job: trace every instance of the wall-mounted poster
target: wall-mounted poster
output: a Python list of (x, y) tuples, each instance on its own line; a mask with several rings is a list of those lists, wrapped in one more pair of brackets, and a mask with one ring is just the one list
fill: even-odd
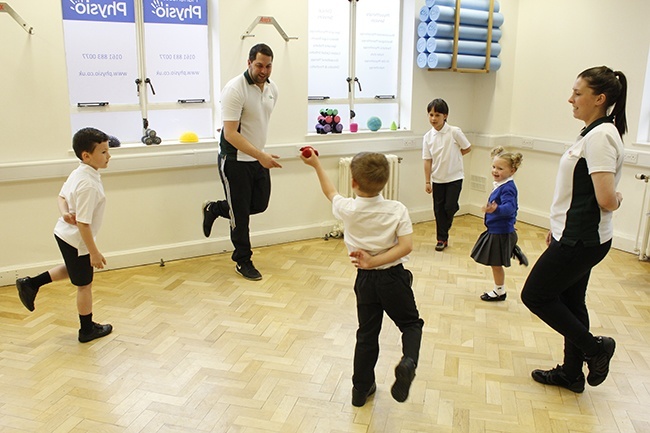
[(155, 91), (155, 95), (149, 89), (147, 94), (148, 102), (209, 101), (210, 97), (208, 34), (207, 0), (143, 0), (145, 67), (146, 73)]
[(81, 104), (135, 104), (139, 103), (135, 81), (138, 75), (138, 64), (134, 4), (134, 0), (61, 0), (62, 10), (70, 102), (74, 106)]

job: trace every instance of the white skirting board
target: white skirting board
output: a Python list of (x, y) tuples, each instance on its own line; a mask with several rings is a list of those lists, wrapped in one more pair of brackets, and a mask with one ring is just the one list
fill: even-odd
[[(212, 239), (175, 244), (163, 245), (152, 248), (121, 251), (105, 255), (109, 264), (105, 270), (115, 269), (160, 263), (161, 258), (164, 262), (215, 254), (223, 254), (223, 260), (230, 261), (230, 252), (233, 248), (228, 237), (220, 237)], [(324, 237), (337, 222), (334, 219), (309, 226), (295, 227), (285, 230), (275, 230), (255, 233), (251, 233), (251, 240), (254, 248), (283, 243)], [(17, 278), (28, 275), (33, 276), (61, 263), (60, 261), (25, 264), (17, 268), (0, 268), (0, 286), (13, 286)], [(548, 216), (535, 214), (520, 208), (518, 220), (523, 222), (544, 228), (548, 228)], [(433, 212), (431, 207), (410, 210), (411, 221), (416, 223), (433, 220)], [(620, 250), (630, 252), (634, 251), (635, 239), (622, 237), (615, 232), (613, 247)], [(459, 216), (468, 214), (482, 218), (480, 207), (471, 205), (463, 205), (457, 215)]]

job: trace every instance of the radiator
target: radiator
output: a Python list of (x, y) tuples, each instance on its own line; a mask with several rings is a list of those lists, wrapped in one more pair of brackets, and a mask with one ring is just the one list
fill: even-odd
[[(395, 156), (397, 155), (387, 154), (386, 157), (389, 163), (390, 173), (388, 181), (381, 193), (385, 199), (396, 200), (400, 199), (399, 198), (400, 163), (402, 158)], [(352, 179), (350, 169), (350, 164), (352, 160), (352, 157), (347, 157), (339, 159), (339, 177), (338, 190), (341, 195), (345, 197), (353, 197), (354, 195), (351, 184)]]

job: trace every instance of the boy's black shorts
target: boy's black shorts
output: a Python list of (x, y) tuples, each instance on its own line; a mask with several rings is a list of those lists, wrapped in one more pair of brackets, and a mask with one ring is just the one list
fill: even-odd
[(82, 256), (78, 256), (78, 250), (67, 243), (55, 235), (56, 240), (63, 257), (65, 264), (71, 283), (77, 287), (89, 285), (93, 280), (93, 268), (90, 262), (90, 255), (88, 254)]

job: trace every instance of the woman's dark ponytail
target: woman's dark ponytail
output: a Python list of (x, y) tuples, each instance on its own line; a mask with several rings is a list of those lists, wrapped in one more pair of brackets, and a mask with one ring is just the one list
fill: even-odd
[(627, 79), (623, 72), (619, 71), (615, 71), (605, 66), (588, 68), (577, 76), (587, 81), (589, 87), (596, 94), (604, 94), (606, 97), (607, 108), (614, 106), (610, 114), (621, 137), (627, 132), (626, 109), (627, 85)]

